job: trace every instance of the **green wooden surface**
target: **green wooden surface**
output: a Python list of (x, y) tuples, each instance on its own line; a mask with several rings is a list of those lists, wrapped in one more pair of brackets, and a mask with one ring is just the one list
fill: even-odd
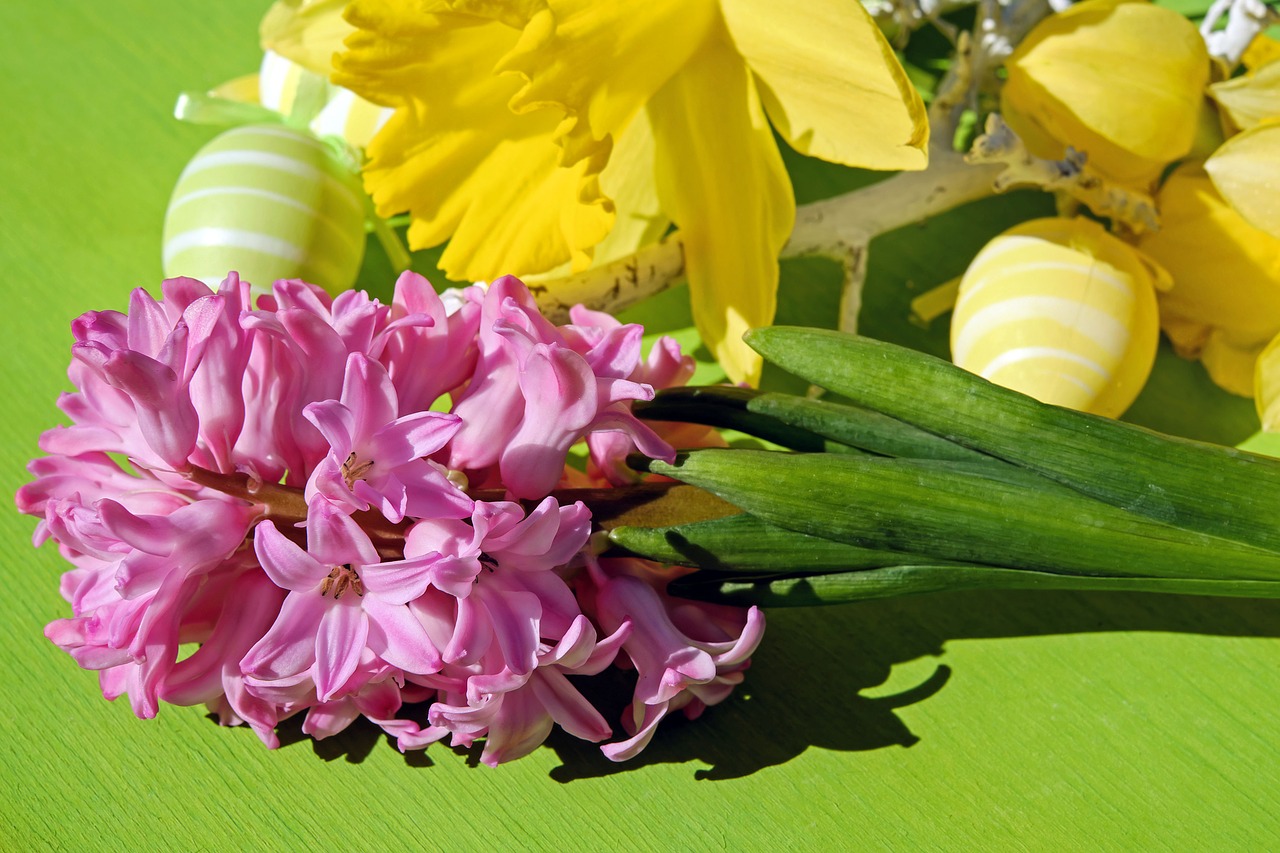
[[(405, 758), (369, 728), (314, 746), (291, 729), (283, 749), (269, 753), (248, 730), (218, 728), (198, 709), (168, 708), (149, 723), (100, 698), (95, 679), (41, 637), (44, 623), (67, 612), (55, 589), (62, 567), (54, 550), (29, 548), (33, 520), (2, 511), (3, 563), (0, 741), (0, 850), (554, 849), (559, 850), (778, 849), (805, 844), (815, 849), (1150, 850), (1266, 850), (1278, 844), (1280, 605), (1133, 595), (956, 594), (811, 612), (777, 612), (742, 692), (694, 724), (666, 723), (640, 760), (619, 767), (603, 760), (592, 746), (558, 737), (526, 759), (493, 771), (441, 745)], [(5, 308), (0, 314), (7, 402), (0, 429), (4, 494), (21, 484), (39, 431), (57, 419), (53, 398), (64, 387), (70, 319), (88, 308), (123, 308), (130, 287), (158, 284), (161, 222), (168, 193), (181, 167), (213, 130), (181, 125), (168, 117), (178, 89), (207, 87), (256, 66), (255, 26), (266, 0), (171, 6), (136, 0), (0, 4), (0, 29), (9, 38), (0, 59), (0, 107), (5, 145), (0, 161), (0, 254)], [(886, 256), (878, 275), (930, 285)], [(790, 284), (802, 292), (811, 280), (800, 274)], [(621, 694), (604, 692), (615, 716)]]

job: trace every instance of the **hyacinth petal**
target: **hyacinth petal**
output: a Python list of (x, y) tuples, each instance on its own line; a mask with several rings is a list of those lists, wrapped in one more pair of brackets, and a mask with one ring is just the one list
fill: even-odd
[(793, 228), (796, 206), (789, 179), (763, 111), (751, 73), (724, 37), (713, 41), (679, 74), (654, 96), (648, 108), (656, 143), (656, 180), (663, 207), (681, 229), (694, 316), (699, 332), (732, 381), (758, 384), (762, 363), (760, 357), (740, 340), (747, 329), (769, 324), (774, 316), (779, 270), (777, 258)]
[(667, 714), (669, 703), (664, 702), (654, 705), (642, 705), (642, 712), (634, 725), (635, 734), (627, 740), (602, 746), (601, 751), (610, 761), (621, 762), (634, 757), (644, 749), (652, 739), (658, 725)]
[(392, 466), (403, 464), (411, 460), (428, 456), (441, 449), (458, 430), (462, 422), (458, 415), (429, 411), (410, 414), (400, 418), (378, 430), (365, 447), (366, 454), (381, 465)]
[(371, 436), (380, 429), (395, 420), (398, 414), (394, 388), (384, 367), (360, 351), (349, 354), (346, 361), (341, 400), (354, 416), (352, 435), (357, 441)]
[(308, 508), (307, 532), (308, 552), (326, 566), (339, 566), (345, 564), (370, 565), (380, 562), (376, 549), (360, 525), (337, 505), (323, 499), (312, 502)]
[(198, 422), (196, 413), (188, 396), (182, 393), (177, 376), (169, 366), (138, 352), (118, 351), (107, 358), (103, 366), (104, 376), (112, 386), (125, 392), (134, 402), (138, 425), (148, 445), (155, 454), (175, 469), (183, 469), (197, 439)]
[(520, 83), (510, 75), (480, 75), (515, 44), (519, 33), (499, 21), (443, 10), (426, 12), (381, 0), (358, 0), (348, 8), (347, 19), (361, 29), (346, 40), (347, 51), (336, 59), (335, 81), (371, 101), (396, 108), (396, 112), (369, 145), (365, 181), (381, 216), (408, 210), (413, 219), (407, 236), (412, 248), (430, 247), (452, 237), (439, 263), (449, 277), (456, 280), (491, 279), (511, 270), (543, 272), (572, 259), (579, 268), (589, 262), (589, 249), (607, 234), (613, 220), (612, 205), (600, 194), (598, 178), (608, 153), (595, 154), (570, 168), (559, 168), (560, 149), (552, 141), (559, 120), (549, 109), (518, 116), (506, 107)]
[(341, 700), (326, 702), (312, 707), (308, 710), (302, 726), (302, 731), (318, 741), (340, 733), (361, 715), (356, 703), (349, 697)]
[(503, 694), (501, 707), (489, 727), (480, 761), (490, 767), (523, 757), (531, 752), (544, 742), (553, 728), (553, 720), (543, 707), (533, 691), (522, 689)]
[(360, 662), (361, 653), (365, 647), (369, 631), (368, 620), (358, 600), (353, 597), (337, 601), (327, 607), (315, 635), (315, 649), (316, 667), (315, 678), (317, 695), (322, 702), (329, 700), (339, 691), (355, 671)]
[(1205, 162), (1204, 167), (1222, 197), (1250, 224), (1280, 240), (1280, 113), (1276, 113), (1277, 121), (1252, 128), (1229, 139)]
[[(516, 675), (526, 675), (536, 667), (539, 635), (538, 626), (542, 611), (541, 603), (537, 596), (530, 593), (506, 589), (494, 590), (484, 587), (482, 595), (492, 628), (494, 638), (497, 642), (507, 667)], [(478, 596), (474, 593), (468, 600), (473, 600)]]
[(303, 549), (279, 532), (273, 521), (267, 520), (260, 523), (254, 530), (254, 550), (263, 569), (273, 582), (281, 588), (301, 593), (316, 590), (330, 570)]
[(602, 715), (572, 685), (562, 672), (554, 667), (540, 668), (530, 682), (530, 686), (539, 701), (556, 724), (575, 737), (592, 742), (598, 742), (612, 735), (612, 730)]
[(516, 72), (527, 82), (510, 100), (510, 108), (518, 113), (555, 105), (568, 116), (558, 130), (568, 166), (597, 149), (607, 137), (618, 138), (652, 95), (686, 63), (707, 37), (715, 20), (716, 4), (708, 2), (689, 3), (678, 0), (617, 0), (605, 3), (576, 0), (548, 0), (533, 12), (513, 49), (497, 63), (496, 72)]
[(861, 4), (829, 0), (794, 5), (758, 0), (720, 0), (725, 20), (734, 44), (756, 76), (765, 109), (780, 134), (800, 153), (851, 166), (880, 169), (923, 169), (927, 161), (928, 125), (924, 104), (875, 22)]
[(336, 454), (344, 457), (352, 451), (355, 439), (356, 417), (347, 406), (335, 400), (313, 402), (303, 408), (303, 415), (321, 434), (333, 449)]
[(1180, 14), (1158, 5), (1120, 0), (1088, 0), (1047, 18), (1034, 28), (1006, 63), (1009, 78), (1001, 93), (1004, 118), (1038, 156), (1059, 158), (1067, 144), (1086, 152), (1091, 166), (1117, 181), (1142, 184), (1154, 179), (1165, 164), (1186, 154), (1193, 142), (1209, 68), (1207, 49), (1195, 26)]
[(440, 559), (436, 554), (427, 556), (409, 557), (403, 560), (368, 564), (363, 567), (361, 578), (366, 590), (388, 604), (402, 605), (421, 596), (431, 582), (432, 570)]
[(316, 661), (316, 631), (329, 607), (330, 600), (312, 592), (294, 592), (287, 596), (275, 621), (267, 632), (245, 655), (239, 664), (246, 675), (263, 680), (274, 680), (292, 677), (310, 668)]
[(370, 597), (363, 603), (369, 622), (368, 642), (371, 649), (387, 663), (408, 673), (423, 675), (438, 672), (442, 664), (440, 654), (431, 642), (424, 628), (407, 607)]
[(276, 0), (260, 22), (259, 35), (262, 48), (276, 53), (318, 75), (328, 78), (333, 55), (342, 49), (342, 41), (354, 28), (342, 18), (348, 0)]

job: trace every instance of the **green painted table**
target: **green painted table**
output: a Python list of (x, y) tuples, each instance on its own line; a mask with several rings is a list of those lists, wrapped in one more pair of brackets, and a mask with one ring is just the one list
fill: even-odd
[[(67, 612), (55, 586), (62, 567), (53, 548), (30, 549), (33, 520), (2, 511), (4, 648), (0, 660), (6, 692), (0, 711), (0, 847), (5, 850), (550, 849), (555, 850), (777, 848), (805, 843), (816, 849), (1275, 849), (1280, 842), (1277, 805), (1280, 671), (1280, 604), (1130, 595), (946, 595), (817, 612), (776, 612), (744, 690), (694, 724), (667, 723), (639, 760), (617, 767), (590, 746), (559, 737), (520, 762), (493, 771), (442, 745), (405, 757), (368, 728), (319, 744), (286, 733), (287, 746), (267, 752), (248, 730), (218, 728), (199, 709), (165, 708), (156, 721), (136, 721), (125, 704), (102, 701), (94, 678), (41, 637), (43, 624)], [(178, 89), (208, 87), (256, 67), (255, 30), (266, 0), (175, 7), (140, 1), (34, 3), (0, 3), (0, 29), (9, 39), (0, 59), (0, 110), (5, 123), (0, 171), (0, 254), (5, 307), (0, 316), (7, 398), (0, 429), (4, 494), (22, 484), (38, 431), (56, 421), (55, 392), (65, 387), (70, 319), (89, 308), (124, 308), (129, 288), (158, 284), (160, 225), (168, 193), (183, 164), (213, 132), (169, 118)]]

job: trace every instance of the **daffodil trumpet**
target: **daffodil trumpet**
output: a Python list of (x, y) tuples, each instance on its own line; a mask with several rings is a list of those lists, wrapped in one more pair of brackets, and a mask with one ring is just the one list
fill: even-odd
[(775, 327), (752, 332), (748, 342), (768, 360), (840, 396), (818, 402), (735, 390), (683, 388), (661, 393), (636, 411), (642, 418), (717, 421), (716, 407), (740, 411), (733, 427), (780, 444), (780, 450), (703, 449), (684, 452), (673, 461), (631, 459), (635, 467), (697, 486), (738, 507), (738, 515), (658, 526), (621, 525), (608, 534), (615, 550), (700, 569), (673, 584), (672, 590), (699, 599), (776, 606), (826, 604), (903, 594), (977, 588), (1111, 590), (1280, 598), (1280, 537), (1271, 523), (1280, 507), (1280, 461), (1232, 449), (1169, 437), (1120, 422), (1043, 403), (981, 379), (944, 361), (890, 344), (824, 330)]

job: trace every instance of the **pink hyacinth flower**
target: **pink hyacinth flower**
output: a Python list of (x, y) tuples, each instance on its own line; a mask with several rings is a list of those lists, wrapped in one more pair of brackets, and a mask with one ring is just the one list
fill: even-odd
[(423, 592), (425, 581), (420, 570), (395, 564), (382, 564), (375, 547), (359, 525), (336, 506), (320, 498), (311, 505), (307, 526), (307, 550), (296, 545), (266, 520), (255, 529), (254, 548), (263, 568), (277, 586), (290, 591), (273, 626), (240, 662), (251, 687), (307, 676), (313, 680), (319, 702), (333, 700), (360, 666), (366, 650), (392, 666), (412, 672), (429, 673), (438, 670), (441, 658), (424, 630), (405, 605)]
[(327, 400), (306, 405), (303, 413), (329, 442), (330, 452), (316, 467), (307, 485), (306, 498), (310, 503), (319, 495), (361, 511), (372, 505), (395, 523), (406, 517), (463, 517), (471, 511), (472, 503), (436, 464), (423, 459), (443, 447), (462, 423), (455, 415), (425, 411), (398, 417), (397, 394), (385, 367), (361, 353), (353, 353), (347, 358), (341, 400)]
[(659, 722), (670, 712), (681, 708), (689, 718), (697, 717), (705, 707), (722, 702), (742, 680), (751, 655), (764, 637), (764, 615), (754, 606), (748, 610), (671, 598), (643, 578), (648, 576), (639, 560), (591, 561), (593, 579), (598, 585), (595, 601), (600, 621), (606, 628), (630, 621), (633, 631), (623, 647), (639, 674), (634, 699), (623, 721), (631, 739), (601, 747), (606, 757), (618, 762), (635, 756), (649, 743)]

